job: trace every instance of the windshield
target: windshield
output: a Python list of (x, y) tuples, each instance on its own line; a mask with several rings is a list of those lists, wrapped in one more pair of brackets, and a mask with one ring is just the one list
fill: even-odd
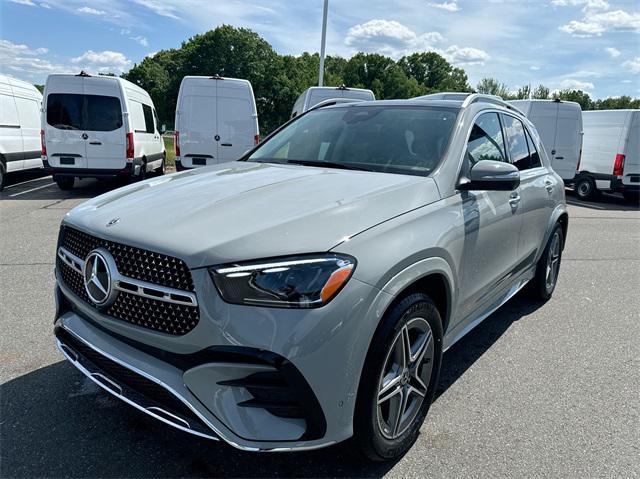
[(457, 115), (457, 109), (435, 107), (381, 106), (330, 108), (311, 111), (279, 132), (251, 154), (247, 161), (316, 165), (329, 167), (426, 176), (437, 167), (446, 149)]

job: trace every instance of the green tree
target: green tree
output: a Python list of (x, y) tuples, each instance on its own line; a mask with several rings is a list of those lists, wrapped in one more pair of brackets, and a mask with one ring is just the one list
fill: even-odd
[(426, 93), (445, 91), (460, 91), (458, 92), (470, 91), (467, 75), (462, 69), (453, 67), (444, 57), (435, 52), (421, 52), (402, 57), (398, 62), (398, 64), (408, 78), (414, 78), (420, 85), (424, 87)]
[(588, 93), (581, 90), (564, 89), (553, 94), (553, 98), (566, 101), (571, 101), (579, 103), (583, 111), (593, 109), (593, 103)]
[(512, 97), (506, 84), (498, 81), (497, 79), (491, 78), (482, 78), (478, 83), (476, 87), (477, 92), (479, 93), (499, 96), (506, 100)]
[(538, 86), (533, 92), (533, 98), (536, 99), (548, 99), (550, 94), (550, 92), (549, 88), (548, 88), (543, 85), (538, 85)]
[(612, 97), (604, 99), (596, 100), (593, 104), (593, 108), (598, 110), (611, 109), (636, 109), (640, 108), (640, 98), (632, 98), (626, 95), (618, 97)]

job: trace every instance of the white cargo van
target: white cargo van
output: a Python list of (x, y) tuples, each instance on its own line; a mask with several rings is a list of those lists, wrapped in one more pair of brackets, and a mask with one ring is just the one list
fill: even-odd
[(256, 105), (251, 84), (248, 80), (222, 77), (217, 75), (212, 77), (200, 76), (185, 76), (181, 83), (178, 96), (175, 119), (175, 138), (176, 168), (179, 170), (216, 164), (237, 159), (259, 142), (259, 134)]
[(42, 94), (31, 84), (8, 76), (0, 75), (0, 192), (4, 187), (7, 173), (17, 171), (42, 167), (40, 144), (40, 116), (42, 100)]
[(56, 182), (61, 189), (71, 189), (76, 177), (126, 177), (144, 179), (148, 172), (164, 173), (166, 155), (163, 140), (158, 130), (159, 124), (152, 100), (146, 91), (129, 81), (113, 76), (93, 76), (81, 71), (79, 75), (65, 74), (54, 74), (47, 78), (44, 93), (42, 123), (42, 157), (45, 169), (52, 173)]
[(554, 100), (515, 100), (509, 102), (523, 112), (536, 128), (551, 160), (553, 170), (560, 175), (567, 184), (571, 184), (574, 179), (579, 161), (582, 147), (583, 136), (582, 111), (580, 106), (577, 102)]
[(304, 91), (297, 99), (292, 109), (291, 118), (293, 118), (308, 110), (319, 103), (331, 99), (344, 99), (342, 98), (364, 101), (375, 100), (375, 94), (369, 89), (349, 88), (343, 85), (338, 87), (311, 87)]
[(576, 195), (582, 199), (589, 199), (601, 190), (617, 192), (621, 192), (628, 201), (638, 201), (640, 190), (640, 110), (600, 110), (602, 111), (583, 111), (584, 137), (582, 159), (579, 166), (575, 184)]

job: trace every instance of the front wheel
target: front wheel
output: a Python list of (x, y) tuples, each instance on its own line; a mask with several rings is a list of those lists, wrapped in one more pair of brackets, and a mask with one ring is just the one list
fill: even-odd
[(363, 370), (359, 387), (354, 418), (354, 434), (351, 444), (367, 458), (374, 461), (386, 461), (400, 457), (414, 444), (435, 394), (442, 358), (442, 328), (440, 315), (433, 301), (425, 294), (415, 293), (407, 296), (397, 304), (385, 316), (372, 341)]
[(558, 280), (564, 240), (563, 230), (560, 224), (556, 224), (541, 257), (537, 263), (535, 276), (531, 281), (529, 287), (531, 295), (539, 299), (548, 300), (552, 295)]
[(74, 187), (75, 178), (71, 176), (54, 176), (54, 178), (53, 178), (55, 182), (61, 190), (66, 191), (70, 190)]

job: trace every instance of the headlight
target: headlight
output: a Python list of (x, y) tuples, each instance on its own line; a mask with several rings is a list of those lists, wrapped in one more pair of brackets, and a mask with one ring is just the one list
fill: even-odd
[(223, 299), (228, 303), (290, 308), (311, 308), (323, 306), (335, 296), (349, 279), (355, 267), (355, 259), (347, 256), (329, 254), (318, 256), (297, 256), (264, 261), (222, 265), (210, 268), (210, 273)]

